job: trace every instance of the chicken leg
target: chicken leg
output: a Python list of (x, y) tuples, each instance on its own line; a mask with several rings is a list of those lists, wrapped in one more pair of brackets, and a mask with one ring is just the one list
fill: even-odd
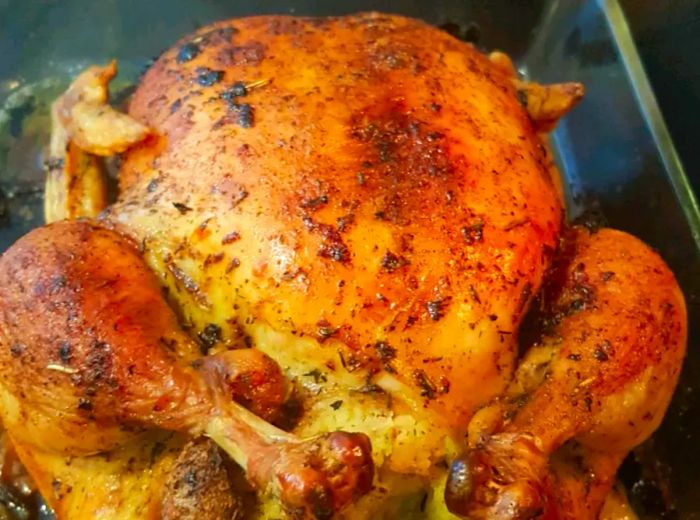
[[(639, 240), (622, 232), (606, 229), (594, 234), (574, 228), (544, 295), (551, 304), (549, 325), (541, 342), (533, 347), (524, 360), (506, 397), (477, 414), (470, 425), (470, 450), (453, 464), (445, 495), (450, 510), (466, 518), (524, 519), (529, 518), (595, 519), (613, 483), (616, 470), (627, 452), (648, 437), (658, 426), (667, 407), (681, 367), (686, 341), (685, 301), (671, 272), (661, 259)], [(589, 478), (572, 478), (574, 465), (583, 466)]]
[(286, 507), (301, 516), (326, 518), (369, 490), (374, 471), (369, 440), (362, 434), (334, 432), (303, 440), (275, 428), (229, 398), (231, 370), (223, 367), (225, 359), (198, 359), (194, 342), (179, 328), (174, 312), (166, 305), (155, 277), (148, 269), (132, 243), (117, 232), (83, 221), (56, 223), (34, 231), (20, 240), (0, 259), (0, 359), (2, 418), (10, 436), (38, 449), (76, 457), (106, 451), (122, 445), (146, 429), (162, 429), (209, 436), (246, 470), (248, 478), (259, 490), (275, 493)]

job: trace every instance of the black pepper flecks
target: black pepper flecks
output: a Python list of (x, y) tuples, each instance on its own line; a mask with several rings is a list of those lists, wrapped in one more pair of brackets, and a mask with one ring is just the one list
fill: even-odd
[(224, 72), (220, 70), (213, 70), (206, 67), (201, 67), (196, 70), (197, 75), (196, 80), (201, 86), (206, 87), (211, 86), (219, 82), (223, 79)]
[(413, 373), (413, 377), (416, 385), (421, 389), (420, 395), (429, 399), (434, 399), (437, 393), (437, 389), (434, 383), (432, 382), (424, 371), (420, 369), (416, 369)]
[(350, 261), (350, 251), (344, 243), (324, 243), (319, 247), (318, 254), (319, 256), (327, 258), (340, 263), (346, 263)]
[(316, 335), (319, 342), (322, 343), (333, 336), (338, 332), (337, 328), (331, 326), (331, 324), (326, 320), (320, 320), (317, 324), (317, 333)]
[(317, 197), (308, 198), (301, 200), (300, 207), (304, 209), (309, 209), (313, 210), (327, 204), (329, 200), (328, 195), (325, 194)]
[(483, 242), (483, 234), (484, 224), (482, 220), (478, 220), (475, 222), (467, 226), (462, 227), (460, 231), (463, 238), (466, 243), (470, 245)]
[(394, 253), (390, 251), (387, 251), (382, 258), (380, 262), (381, 266), (386, 272), (391, 273), (400, 268), (405, 266), (409, 264), (408, 260), (401, 256)]
[(396, 356), (396, 349), (389, 344), (388, 342), (384, 341), (377, 341), (374, 346), (375, 349), (386, 371), (392, 373), (396, 373), (395, 369), (391, 366), (391, 362)]
[(48, 171), (54, 171), (63, 169), (65, 163), (64, 158), (60, 157), (50, 156), (44, 163), (44, 168)]
[(317, 232), (323, 237), (323, 241), (317, 252), (320, 257), (328, 258), (340, 263), (349, 263), (351, 260), (351, 253), (349, 248), (343, 241), (342, 237), (338, 231), (334, 226), (327, 224), (315, 222), (310, 216), (304, 216), (303, 220), (305, 227), (311, 232)]
[(201, 50), (197, 44), (193, 42), (189, 42), (180, 47), (178, 51), (176, 59), (177, 63), (184, 63), (190, 61), (195, 58), (199, 54)]
[(233, 194), (231, 201), (231, 207), (232, 209), (236, 207), (241, 203), (249, 196), (249, 192), (245, 188), (241, 186), (236, 193)]
[(322, 383), (327, 381), (327, 377), (319, 370), (318, 369), (314, 369), (307, 373), (304, 373), (303, 376), (313, 378), (315, 384), (316, 383), (317, 384)]
[(177, 202), (172, 202), (173, 206), (177, 209), (179, 213), (184, 215), (185, 214), (193, 210), (192, 209), (192, 208), (183, 203)]
[(445, 311), (449, 303), (448, 299), (438, 299), (426, 302), (426, 308), (431, 320), (435, 321), (439, 321), (445, 315)]
[(337, 400), (330, 404), (331, 408), (333, 408), (333, 410), (337, 410), (342, 406), (343, 402), (342, 400)]
[(601, 362), (608, 361), (611, 354), (612, 354), (613, 350), (611, 343), (607, 340), (604, 340), (598, 345), (596, 347), (593, 354), (595, 359)]

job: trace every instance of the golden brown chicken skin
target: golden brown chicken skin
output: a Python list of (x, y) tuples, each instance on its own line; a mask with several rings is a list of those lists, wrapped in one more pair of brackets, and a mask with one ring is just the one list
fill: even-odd
[[(338, 18), (255, 17), (221, 22), (201, 29), (166, 51), (142, 77), (125, 116), (92, 105), (58, 124), (66, 154), (85, 142), (124, 143), (118, 200), (93, 221), (60, 221), (28, 234), (0, 259), (0, 413), (21, 458), (60, 518), (190, 518), (194, 511), (259, 518), (373, 519), (386, 518), (597, 518), (624, 453), (650, 435), (666, 410), (685, 350), (686, 321), (683, 297), (664, 262), (634, 237), (615, 231), (566, 231), (559, 185), (542, 136), (583, 96), (581, 84), (543, 86), (518, 80), (506, 55), (487, 55), (417, 20), (371, 13)], [(519, 329), (535, 295), (543, 291), (545, 324), (516, 370)], [(93, 189), (64, 192), (66, 181), (57, 170), (46, 188), (52, 202), (50, 220), (63, 212), (61, 201), (87, 208)], [(90, 78), (110, 78), (112, 65), (86, 71), (55, 106), (89, 96)], [(227, 481), (217, 447), (195, 439), (206, 435), (241, 467), (251, 488)], [(139, 133), (108, 135), (109, 118)], [(243, 503), (250, 488), (258, 495), (252, 508)], [(107, 84), (101, 79), (99, 103), (104, 104)], [(212, 484), (193, 485), (190, 473)], [(91, 480), (104, 491), (89, 493)]]
[[(108, 213), (146, 246), (148, 261), (175, 285), (181, 272), (193, 282), (173, 294), (198, 330), (211, 321), (222, 327), (224, 342), (233, 336), (234, 325), (253, 319), (298, 336), (328, 340), (303, 355), (328, 357), (341, 370), (340, 350), (345, 364), (355, 370), (387, 372), (404, 384), (415, 400), (459, 428), (480, 403), (501, 391), (508, 378), (514, 361), (514, 334), (531, 295), (536, 293), (556, 242), (563, 211), (545, 167), (545, 152), (517, 98), (512, 80), (478, 51), (436, 29), (412, 20), (378, 14), (345, 18), (314, 20), (274, 17), (253, 18), (210, 26), (164, 54), (145, 75), (131, 102), (129, 113), (163, 137), (127, 154), (121, 172), (121, 197)], [(236, 83), (266, 82), (237, 98), (231, 90)], [(181, 60), (185, 45), (196, 45), (198, 52), (191, 60)]]

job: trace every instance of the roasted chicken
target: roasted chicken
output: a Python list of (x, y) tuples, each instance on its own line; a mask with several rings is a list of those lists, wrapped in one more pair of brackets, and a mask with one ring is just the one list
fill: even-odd
[[(567, 226), (558, 176), (547, 147), (546, 133), (584, 95), (581, 84), (540, 85), (519, 79), (507, 55), (483, 53), (422, 22), (379, 13), (335, 18), (255, 17), (221, 22), (198, 30), (161, 55), (143, 76), (124, 115), (109, 107), (107, 90), (115, 65), (87, 69), (55, 104), (46, 212), (49, 224), (24, 236), (0, 258), (0, 411), (9, 441), (58, 518), (349, 518), (595, 519), (610, 493), (622, 458), (656, 429), (672, 395), (684, 354), (687, 328), (684, 299), (669, 268), (647, 245), (620, 231)], [(98, 156), (121, 154), (118, 199), (107, 207)]]

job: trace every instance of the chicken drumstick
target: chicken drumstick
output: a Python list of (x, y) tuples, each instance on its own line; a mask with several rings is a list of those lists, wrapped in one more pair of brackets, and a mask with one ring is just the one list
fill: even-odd
[(197, 360), (194, 344), (178, 326), (175, 315), (165, 302), (159, 286), (132, 243), (114, 231), (82, 221), (56, 223), (37, 230), (24, 237), (0, 259), (0, 299), (1, 305), (0, 366), (3, 419), (12, 436), (39, 449), (69, 455), (85, 455), (115, 448), (145, 429), (158, 428), (210, 436), (246, 470), (250, 481), (261, 490), (275, 492), (286, 507), (307, 516), (324, 519), (370, 489), (373, 473), (370, 443), (365, 435), (333, 431), (304, 441), (275, 428), (228, 398), (227, 376), (232, 355)]
[[(685, 350), (686, 329), (685, 302), (672, 273), (661, 259), (638, 239), (619, 231), (605, 229), (593, 234), (581, 229), (573, 229), (544, 294), (551, 304), (549, 323), (542, 342), (532, 347), (519, 368), (507, 396), (475, 416), (470, 427), (470, 450), (453, 464), (445, 498), (452, 512), (471, 518), (517, 519), (554, 517), (572, 519), (595, 518), (613, 484), (618, 466), (627, 453), (649, 436), (659, 425), (676, 384)], [(576, 453), (586, 478), (568, 478), (567, 453)]]

